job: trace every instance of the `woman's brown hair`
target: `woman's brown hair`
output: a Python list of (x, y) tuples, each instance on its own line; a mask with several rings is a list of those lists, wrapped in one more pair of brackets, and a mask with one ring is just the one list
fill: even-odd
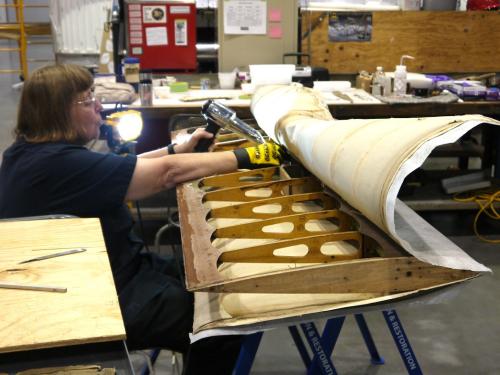
[(34, 71), (24, 85), (19, 104), (17, 124), (15, 131), (16, 138), (36, 143), (58, 141), (78, 142), (80, 137), (78, 130), (71, 124), (70, 117), (71, 106), (76, 101), (79, 94), (91, 88), (93, 84), (93, 78), (89, 71), (83, 67), (76, 65), (62, 64), (43, 67)]

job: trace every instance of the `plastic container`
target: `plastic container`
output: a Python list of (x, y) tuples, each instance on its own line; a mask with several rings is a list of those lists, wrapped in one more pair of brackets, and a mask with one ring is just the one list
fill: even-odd
[(139, 83), (140, 79), (139, 75), (140, 73), (140, 63), (139, 58), (133, 57), (127, 57), (123, 59), (123, 74), (127, 83), (135, 84)]
[(388, 96), (392, 95), (392, 78), (386, 75), (379, 78), (382, 94), (384, 96)]
[(414, 57), (407, 55), (403, 55), (400, 60), (400, 64), (396, 66), (396, 69), (394, 73), (394, 89), (393, 93), (397, 96), (405, 95), (407, 92), (407, 70), (404, 64), (404, 59), (414, 59)]
[(219, 72), (218, 75), (220, 89), (234, 89), (235, 86), (236, 74), (235, 72), (223, 73), (225, 72)]
[(405, 95), (407, 91), (407, 75), (406, 66), (404, 65), (397, 65), (396, 68), (394, 75), (394, 91), (393, 91), (395, 95), (400, 96)]
[(210, 89), (210, 79), (205, 77), (200, 79), (200, 89), (202, 90), (206, 90)]
[(371, 91), (372, 95), (379, 95), (379, 96), (384, 94), (384, 85), (383, 87), (384, 82), (385, 74), (383, 70), (383, 67), (377, 65), (375, 74), (373, 76), (372, 85), (372, 89)]
[(500, 92), (499, 88), (493, 87), (489, 88), (487, 88), (486, 95), (485, 99), (488, 100), (496, 100), (496, 101), (500, 100)]
[(295, 65), (291, 64), (257, 64), (255, 65), (249, 65), (250, 71), (251, 81), (255, 88), (256, 87), (261, 85), (278, 84), (282, 84), (286, 85), (291, 83), (293, 74), (295, 71)]
[(169, 84), (170, 90), (173, 93), (181, 93), (186, 92), (189, 90), (189, 86), (188, 82), (181, 81), (179, 82), (173, 82)]
[(170, 87), (166, 86), (156, 86), (158, 87), (153, 87), (153, 90), (155, 99), (166, 99), (170, 97)]

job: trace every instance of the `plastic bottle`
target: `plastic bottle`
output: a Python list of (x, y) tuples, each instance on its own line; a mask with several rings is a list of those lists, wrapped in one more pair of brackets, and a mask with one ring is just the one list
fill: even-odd
[(394, 94), (397, 96), (401, 96), (406, 94), (407, 84), (407, 75), (406, 66), (404, 65), (397, 65), (396, 68), (394, 75)]
[(372, 86), (372, 95), (383, 95), (383, 92), (384, 86), (383, 86), (385, 74), (383, 70), (383, 67), (377, 65), (376, 70), (376, 71), (373, 77)]
[(414, 57), (407, 55), (403, 55), (400, 61), (400, 65), (397, 65), (394, 74), (394, 91), (393, 91), (396, 96), (402, 96), (406, 94), (407, 86), (407, 70), (404, 64), (404, 58), (414, 59)]

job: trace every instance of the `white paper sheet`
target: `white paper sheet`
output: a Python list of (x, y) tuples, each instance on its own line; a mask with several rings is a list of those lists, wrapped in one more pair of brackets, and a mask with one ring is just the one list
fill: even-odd
[(150, 27), (146, 28), (146, 44), (149, 46), (163, 45), (167, 45), (168, 44), (167, 33), (167, 28), (165, 27)]
[(237, 35), (248, 34), (266, 34), (267, 30), (267, 0), (223, 0), (224, 33)]

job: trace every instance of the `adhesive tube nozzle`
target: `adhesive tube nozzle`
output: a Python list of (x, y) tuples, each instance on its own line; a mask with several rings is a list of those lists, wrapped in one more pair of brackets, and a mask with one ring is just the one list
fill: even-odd
[(408, 55), (402, 55), (400, 61), (400, 65), (404, 65), (404, 59), (409, 59), (414, 60), (415, 58), (415, 57)]

